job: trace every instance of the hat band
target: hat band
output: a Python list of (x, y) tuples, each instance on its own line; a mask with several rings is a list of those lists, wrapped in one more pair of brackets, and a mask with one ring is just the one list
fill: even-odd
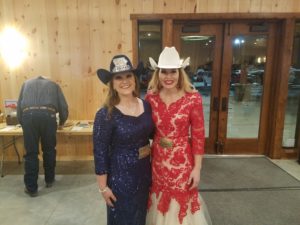
[(112, 71), (114, 73), (126, 71), (131, 70), (131, 67), (128, 65), (118, 65), (120, 66), (115, 66)]
[(170, 69), (174, 69), (172, 68), (176, 69), (181, 68), (181, 65), (162, 65), (158, 64), (158, 68)]

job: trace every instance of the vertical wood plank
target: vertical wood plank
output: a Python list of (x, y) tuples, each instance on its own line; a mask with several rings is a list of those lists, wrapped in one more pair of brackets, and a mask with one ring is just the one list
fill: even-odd
[(183, 7), (183, 10), (184, 12), (195, 13), (197, 12), (197, 0), (187, 0), (182, 2), (184, 3)]
[(141, 13), (154, 13), (154, 9), (153, 0), (142, 0), (141, 7)]
[[(226, 8), (226, 12), (239, 12), (240, 8), (240, 1), (238, 0), (229, 0)], [(243, 4), (242, 2), (241, 4)]]
[(132, 60), (135, 65), (137, 65), (138, 61), (138, 38), (136, 34), (138, 34), (138, 22), (135, 18), (135, 20), (132, 20), (132, 44), (133, 56)]
[(208, 3), (211, 1), (209, 0), (197, 0), (197, 7), (196, 12), (199, 13), (207, 13), (208, 11)]
[(260, 0), (251, 0), (250, 3), (248, 12), (263, 12), (262, 9), (262, 1)]
[(274, 0), (269, 0), (267, 1), (261, 0), (260, 6), (261, 4), (261, 11), (259, 12), (272, 12), (272, 7), (273, 3), (272, 1)]
[(290, 10), (292, 6), (292, 0), (285, 1), (277, 0), (273, 0), (272, 8), (272, 12), (286, 12)]
[(251, 12), (251, 5), (252, 7), (256, 7), (255, 3), (256, 4), (258, 2), (254, 2), (251, 0), (246, 0), (242, 1), (239, 1), (239, 7), (238, 12), (243, 12), (248, 13), (246, 12)]
[(210, 0), (208, 3), (208, 8), (207, 12), (217, 12), (215, 13), (225, 12), (223, 11), (227, 12), (229, 1), (230, 0), (217, 1), (219, 0)]
[[(299, 12), (300, 10), (300, 1), (296, 0), (293, 0), (293, 3), (291, 4), (292, 6), (292, 11), (294, 11)], [(300, 154), (299, 155), (300, 157)]]

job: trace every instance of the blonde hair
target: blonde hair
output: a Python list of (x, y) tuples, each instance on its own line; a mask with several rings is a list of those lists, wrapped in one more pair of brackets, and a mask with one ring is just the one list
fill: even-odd
[[(108, 82), (108, 93), (107, 95), (104, 103), (103, 106), (107, 108), (108, 112), (108, 119), (110, 119), (114, 106), (120, 103), (120, 98), (117, 91), (114, 90), (113, 83), (113, 79), (115, 78), (112, 78), (111, 81)], [(140, 94), (139, 83), (137, 78), (136, 75), (133, 74), (135, 82), (135, 89), (132, 94), (135, 97), (139, 97)]]
[[(183, 90), (186, 92), (191, 93), (189, 92), (194, 92), (195, 90), (188, 77), (186, 73), (183, 68), (178, 68), (179, 76), (177, 87), (179, 90)], [(152, 90), (150, 91), (154, 93), (159, 93), (159, 92), (162, 88), (162, 87), (159, 80), (159, 72), (160, 68), (157, 68), (153, 73), (153, 74), (148, 86), (148, 90)]]

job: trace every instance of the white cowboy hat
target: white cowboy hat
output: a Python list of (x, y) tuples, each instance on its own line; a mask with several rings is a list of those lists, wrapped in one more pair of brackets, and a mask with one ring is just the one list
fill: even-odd
[(189, 65), (190, 59), (190, 57), (186, 58), (183, 62), (181, 61), (178, 53), (175, 47), (165, 47), (161, 54), (160, 53), (158, 64), (155, 62), (153, 58), (149, 57), (149, 61), (152, 68), (153, 69), (160, 68), (169, 69), (180, 68), (184, 68)]

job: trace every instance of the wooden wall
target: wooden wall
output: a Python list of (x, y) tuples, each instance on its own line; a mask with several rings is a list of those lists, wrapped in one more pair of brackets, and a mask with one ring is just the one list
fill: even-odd
[[(103, 101), (106, 89), (98, 80), (96, 73), (97, 68), (107, 68), (113, 55), (120, 53), (127, 54), (131, 59), (132, 55), (132, 28), (129, 14), (158, 13), (223, 13), (238, 12), (242, 13), (251, 12), (300, 12), (300, 0), (294, 0), (163, 0), (44, 0), (0, 0), (0, 33), (6, 25), (14, 25), (28, 40), (30, 45), (28, 56), (23, 64), (15, 70), (10, 70), (0, 59), (0, 109), (3, 109), (3, 99), (17, 99), (21, 85), (26, 79), (40, 75), (47, 76), (59, 83), (63, 90), (69, 105), (70, 119), (93, 119), (97, 109)], [(64, 141), (57, 146), (67, 155), (72, 154), (64, 148), (89, 148), (87, 155), (91, 155), (91, 140), (80, 139), (87, 145), (76, 145), (72, 142)]]

